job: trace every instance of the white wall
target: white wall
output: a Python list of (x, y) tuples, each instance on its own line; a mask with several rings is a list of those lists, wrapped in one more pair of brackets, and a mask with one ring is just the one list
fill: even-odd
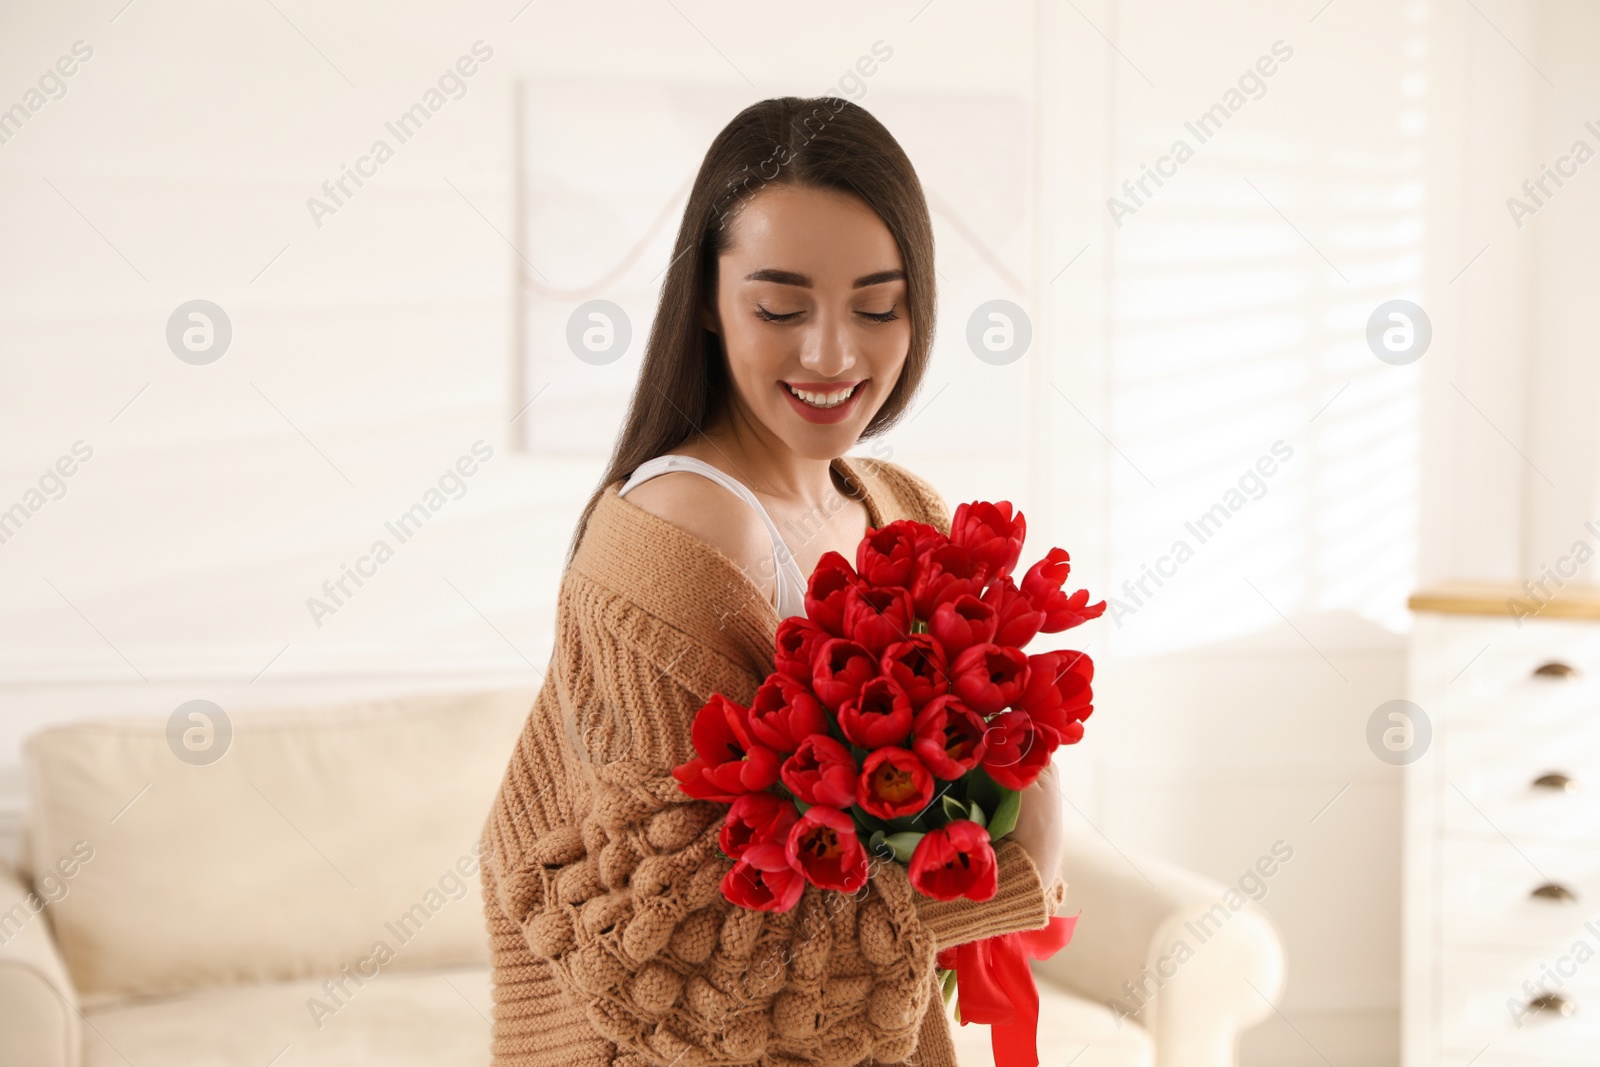
[[(1534, 202), (1521, 191), (1522, 181), (1542, 178), (1545, 166), (1578, 172), (1559, 187), (1547, 181), (1536, 215), (1519, 214), (1520, 229), (1506, 210), (1484, 236), (1499, 246), (1526, 247), (1533, 264), (1529, 274), (1529, 395), (1538, 401), (1528, 407), (1527, 462), (1523, 470), (1529, 505), (1529, 526), (1521, 571), (1532, 576), (1571, 569), (1561, 562), (1581, 540), (1594, 553), (1600, 542), (1583, 524), (1600, 521), (1600, 426), (1595, 399), (1600, 393), (1600, 370), (1591, 313), (1600, 236), (1600, 168), (1571, 161), (1575, 141), (1584, 141), (1591, 151), (1600, 152), (1600, 70), (1593, 60), (1593, 48), (1600, 35), (1600, 8), (1564, 0), (1547, 5), (1536, 59), (1559, 88), (1535, 81), (1540, 100), (1525, 169), (1501, 196), (1518, 195), (1525, 205)], [(1595, 561), (1578, 567), (1577, 580), (1593, 585), (1600, 581)]]
[[(82, 714), (162, 714), (193, 696), (236, 707), (392, 688), (535, 680), (546, 658), (563, 551), (640, 354), (597, 369), (565, 352), (563, 298), (529, 297), (527, 384), (540, 398), (512, 425), (512, 83), (528, 82), (530, 203), (524, 251), (551, 290), (584, 290), (643, 240), (642, 257), (610, 289), (642, 339), (673, 221), (647, 241), (726, 109), (772, 94), (822, 92), (879, 40), (893, 48), (862, 98), (904, 141), (934, 200), (944, 301), (924, 412), (887, 437), (895, 458), (930, 476), (952, 500), (1008, 496), (1029, 512), (1038, 545), (1066, 544), (1085, 583), (1133, 608), (1083, 631), (1101, 665), (1099, 713), (1067, 763), (1073, 812), (1123, 849), (1156, 851), (1229, 883), (1281, 837), (1297, 854), (1264, 899), (1290, 950), (1284, 1014), (1249, 1039), (1249, 1062), (1317, 1062), (1295, 1029), (1335, 1062), (1393, 1062), (1398, 991), (1398, 778), (1361, 740), (1370, 709), (1402, 692), (1406, 593), (1438, 577), (1508, 577), (1551, 558), (1598, 489), (1585, 303), (1596, 222), (1593, 167), (1519, 231), (1503, 201), (1580, 127), (1598, 25), (1588, 5), (1363, 0), (1023, 3), (814, 4), (782, 17), (722, 3), (350, 6), (37, 5), (0, 11), (0, 107), (81, 39), (95, 54), (0, 152), (0, 464), (0, 509), (82, 439), (95, 455), (0, 551), (0, 794), (16, 796), (19, 741), (38, 727)], [(321, 627), (305, 605), (478, 439), (496, 450), (466, 489)], [(495, 53), (438, 114), (319, 228), (305, 205), (479, 39)], [(1294, 55), (1147, 203), (1115, 225), (1105, 204), (1281, 40)], [(1279, 439), (1294, 455), (1153, 597), (1126, 591)], [(1396, 295), (1420, 301), (1434, 319), (1433, 349), (1410, 368), (1380, 364), (1361, 340), (1370, 309)], [(966, 316), (992, 297), (1018, 301), (1034, 319), (1034, 351), (1010, 367), (979, 363), (964, 346)], [(233, 348), (209, 367), (179, 363), (162, 337), (172, 308), (197, 296), (218, 302), (234, 322)]]

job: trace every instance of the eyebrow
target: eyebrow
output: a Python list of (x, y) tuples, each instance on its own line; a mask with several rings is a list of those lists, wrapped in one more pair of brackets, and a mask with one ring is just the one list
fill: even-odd
[[(766, 282), (808, 288), (812, 288), (812, 278), (796, 272), (772, 269), (761, 269), (746, 275), (746, 281)], [(891, 269), (862, 276), (854, 281), (852, 288), (857, 289), (894, 281), (905, 281), (905, 271), (898, 269)]]

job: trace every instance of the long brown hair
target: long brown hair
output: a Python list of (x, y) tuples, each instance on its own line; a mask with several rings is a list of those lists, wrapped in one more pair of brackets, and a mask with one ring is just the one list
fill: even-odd
[(603, 491), (646, 461), (670, 451), (723, 412), (730, 385), (721, 339), (704, 325), (702, 310), (713, 305), (717, 260), (730, 244), (729, 224), (741, 203), (768, 185), (783, 184), (838, 191), (859, 197), (881, 217), (895, 238), (905, 271), (912, 340), (899, 379), (864, 431), (863, 438), (883, 432), (904, 413), (924, 374), (932, 343), (935, 301), (934, 245), (930, 218), (922, 188), (910, 161), (888, 130), (866, 110), (844, 99), (783, 97), (765, 100), (744, 109), (717, 135), (701, 164), (688, 199), (627, 416), (605, 472), (577, 524), (570, 551), (575, 551)]

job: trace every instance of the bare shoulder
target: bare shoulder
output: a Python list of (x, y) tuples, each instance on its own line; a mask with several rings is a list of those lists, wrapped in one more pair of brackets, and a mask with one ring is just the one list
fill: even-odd
[(662, 474), (642, 483), (628, 493), (626, 500), (680, 528), (717, 549), (741, 567), (764, 593), (770, 594), (775, 584), (772, 565), (772, 543), (765, 526), (752, 508), (728, 490), (705, 477), (688, 472), (678, 471)]

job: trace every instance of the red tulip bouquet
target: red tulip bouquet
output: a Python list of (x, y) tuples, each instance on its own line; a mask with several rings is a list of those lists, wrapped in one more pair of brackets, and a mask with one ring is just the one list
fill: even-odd
[[(1023, 652), (1035, 634), (1060, 632), (1102, 615), (1106, 605), (1061, 589), (1070, 572), (1069, 554), (1056, 547), (1014, 581), (1025, 532), (1025, 517), (1003, 502), (960, 505), (948, 536), (925, 524), (902, 520), (868, 532), (857, 548), (855, 567), (834, 551), (822, 556), (807, 585), (806, 616), (784, 619), (776, 633), (775, 667), (746, 708), (717, 694), (699, 711), (691, 732), (697, 756), (673, 771), (686, 795), (731, 805), (719, 841), (734, 865), (721, 884), (725, 898), (742, 907), (779, 912), (795, 907), (807, 882), (826, 890), (857, 892), (869, 878), (869, 856), (906, 863), (912, 887), (932, 899), (988, 901), (998, 891), (994, 844), (1015, 826), (1023, 789), (1034, 782), (1059, 746), (1079, 742), (1092, 707), (1092, 661), (1080, 651)], [(1007, 935), (941, 953), (946, 995), (959, 984), (962, 1020), (1012, 1025), (1003, 1051), (1001, 1025), (994, 1026), (995, 1053), (1010, 1063), (1038, 1062), (1033, 1047), (1038, 999), (1023, 956), (1049, 954), (1070, 936), (1070, 921), (1057, 919), (1043, 936)]]

